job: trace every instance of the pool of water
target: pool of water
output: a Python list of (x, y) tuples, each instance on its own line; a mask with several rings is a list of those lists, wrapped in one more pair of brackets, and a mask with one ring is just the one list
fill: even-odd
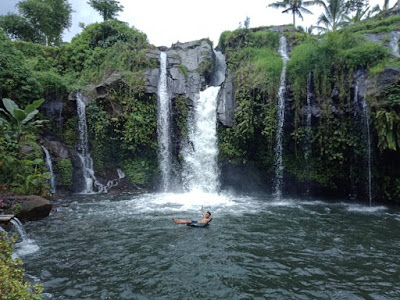
[[(248, 196), (227, 194), (211, 195), (194, 192), (189, 194), (150, 194), (135, 196), (76, 196), (61, 202), (66, 205), (43, 221), (26, 223), (25, 228), (30, 239), (34, 241), (39, 250), (29, 252), (21, 246), (18, 250), (31, 281), (40, 281), (44, 286), (44, 299), (277, 299), (400, 299), (400, 211), (384, 207), (370, 207), (353, 204), (286, 199), (276, 202), (269, 195)], [(213, 213), (214, 219), (208, 228), (193, 228), (172, 223), (171, 217), (201, 219), (201, 205)]]

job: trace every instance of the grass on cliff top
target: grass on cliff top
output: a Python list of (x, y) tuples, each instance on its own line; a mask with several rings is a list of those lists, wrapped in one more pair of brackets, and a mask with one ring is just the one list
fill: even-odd
[(388, 17), (382, 14), (376, 16), (362, 21), (356, 24), (346, 27), (341, 31), (352, 33), (366, 34), (369, 33), (378, 33), (391, 32), (395, 30), (400, 30), (400, 15), (395, 15)]
[(252, 29), (238, 29), (234, 31), (226, 31), (221, 34), (218, 45), (220, 49), (224, 52), (235, 49), (236, 50), (246, 48), (246, 47), (259, 48), (277, 49), (279, 44), (279, 33), (274, 32), (270, 31), (257, 31), (253, 32)]

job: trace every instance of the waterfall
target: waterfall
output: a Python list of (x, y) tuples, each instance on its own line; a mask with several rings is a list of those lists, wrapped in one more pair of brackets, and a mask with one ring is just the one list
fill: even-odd
[(216, 111), (217, 105), (217, 98), (220, 87), (216, 87), (212, 86), (201, 92), (194, 103), (194, 106), (188, 121), (188, 130), (189, 132), (188, 139), (183, 146), (182, 155), (183, 153), (183, 179), (185, 188), (189, 190), (200, 190), (213, 193), (217, 192), (219, 187), (219, 171), (217, 163), (218, 148), (217, 141), (217, 115)]
[(77, 147), (77, 151), (82, 165), (82, 171), (83, 175), (84, 187), (81, 193), (84, 194), (91, 194), (95, 192), (94, 187), (96, 190), (96, 192), (100, 193), (107, 192), (106, 188), (99, 182), (97, 180), (94, 173), (93, 165), (93, 161), (90, 155), (89, 148), (87, 127), (86, 116), (86, 107), (81, 93), (77, 93), (76, 101), (77, 103), (78, 125), (79, 133), (79, 143)]
[[(372, 204), (372, 169), (371, 162), (372, 158), (371, 149), (371, 138), (370, 129), (369, 112), (367, 104), (365, 98), (365, 91), (361, 95), (360, 90), (361, 88), (365, 89), (365, 74), (363, 71), (358, 77), (356, 82), (354, 94), (354, 98), (353, 102), (355, 110), (355, 116), (359, 116), (362, 129), (362, 134), (365, 146), (366, 152), (365, 158), (367, 167), (367, 172), (368, 176), (367, 181), (368, 199), (370, 207)], [(361, 107), (359, 107), (359, 99), (361, 99)]]
[(125, 173), (120, 169), (118, 168), (117, 170), (118, 178), (113, 180), (109, 180), (106, 185), (104, 191), (107, 192), (112, 188), (118, 186), (120, 180), (126, 177)]
[(399, 50), (399, 44), (398, 46), (400, 36), (400, 32), (396, 31), (394, 31), (390, 33), (390, 43), (389, 45), (393, 55), (397, 57), (400, 57)]
[(53, 170), (51, 158), (48, 150), (43, 146), (41, 146), (45, 154), (45, 164), (50, 174), (50, 190), (53, 195), (56, 191), (55, 186), (55, 178)]
[(289, 59), (287, 49), (287, 42), (285, 37), (283, 34), (280, 36), (279, 47), (279, 53), (281, 56), (283, 61), (283, 65), (280, 80), (280, 85), (278, 93), (277, 120), (276, 140), (275, 153), (275, 194), (277, 199), (280, 199), (282, 195), (283, 177), (283, 172), (284, 168), (283, 163), (283, 151), (282, 140), (284, 123), (285, 115), (285, 103), (286, 81), (286, 66)]
[(3, 228), (3, 227), (0, 226), (0, 232), (6, 232)]
[(170, 99), (168, 91), (167, 76), (167, 54), (164, 52), (160, 52), (160, 78), (158, 86), (158, 108), (157, 123), (158, 141), (159, 149), (158, 153), (159, 157), (159, 165), (161, 170), (162, 180), (162, 191), (168, 191), (170, 187), (171, 181), (172, 164), (171, 159), (171, 143), (170, 122), (171, 108)]
[(18, 218), (15, 217), (9, 221), (13, 224), (19, 235), (22, 240), (26, 240), (27, 239), (27, 235), (22, 223), (20, 221)]
[(16, 252), (11, 256), (14, 258), (25, 255), (34, 253), (35, 252), (39, 250), (39, 246), (35, 243), (35, 241), (29, 238), (25, 230), (23, 225), (18, 218), (14, 217), (14, 218), (10, 220), (14, 227), (18, 233), (21, 240), (16, 246)]
[[(312, 141), (311, 137), (312, 131), (312, 113), (311, 100), (313, 95), (312, 92), (312, 73), (310, 70), (307, 82), (307, 105), (306, 122), (305, 143), (305, 158), (307, 166), (307, 176), (310, 177), (310, 165), (312, 150)], [(309, 194), (309, 186), (307, 186), (307, 194)]]
[(216, 51), (214, 50), (215, 57), (214, 70), (213, 74), (211, 78), (211, 85), (214, 86), (219, 86), (223, 83), (225, 79), (226, 69), (226, 62), (225, 57), (220, 51)]

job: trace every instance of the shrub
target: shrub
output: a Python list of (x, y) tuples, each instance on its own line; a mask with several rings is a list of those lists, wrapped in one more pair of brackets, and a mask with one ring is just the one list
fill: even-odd
[(37, 300), (42, 299), (41, 294), (43, 289), (41, 285), (35, 284), (31, 292), (31, 284), (25, 280), (24, 275), (24, 270), (22, 267), (22, 262), (20, 258), (13, 259), (12, 254), (13, 248), (15, 244), (16, 236), (8, 238), (7, 237), (5, 232), (0, 232), (0, 295), (2, 299), (14, 299)]

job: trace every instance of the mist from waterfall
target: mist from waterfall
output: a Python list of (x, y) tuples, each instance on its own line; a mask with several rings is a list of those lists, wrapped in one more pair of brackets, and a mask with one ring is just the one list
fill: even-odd
[(282, 141), (284, 124), (285, 116), (285, 104), (286, 82), (286, 70), (287, 62), (289, 59), (287, 49), (287, 42), (285, 36), (282, 34), (279, 41), (279, 53), (282, 57), (283, 63), (280, 80), (280, 86), (278, 92), (277, 117), (276, 143), (275, 148), (275, 183), (274, 192), (277, 199), (280, 199), (282, 195), (283, 177), (283, 172), (284, 168), (283, 163), (283, 148)]
[(199, 190), (206, 192), (214, 193), (218, 191), (219, 187), (219, 171), (217, 161), (218, 152), (217, 135), (217, 98), (220, 87), (216, 87), (212, 86), (201, 92), (195, 101), (193, 109), (189, 117), (188, 126), (188, 140), (184, 143), (182, 151), (183, 157), (183, 169), (182, 176), (185, 190)]
[(107, 192), (105, 187), (96, 179), (93, 167), (93, 161), (90, 155), (89, 149), (88, 136), (86, 116), (86, 106), (83, 100), (83, 96), (81, 93), (77, 93), (76, 99), (77, 107), (78, 122), (79, 138), (79, 142), (77, 146), (77, 153), (79, 158), (81, 162), (83, 178), (84, 186), (80, 193), (85, 194), (102, 193)]
[(168, 91), (167, 70), (167, 54), (164, 52), (160, 52), (160, 78), (158, 86), (157, 124), (158, 142), (158, 147), (159, 164), (161, 172), (161, 185), (163, 191), (167, 191), (170, 189), (171, 181), (172, 164), (171, 159), (171, 134), (170, 130), (171, 116), (171, 103)]
[(50, 185), (50, 189), (51, 193), (55, 193), (56, 192), (55, 181), (55, 176), (53, 170), (52, 164), (51, 157), (48, 150), (43, 146), (41, 146), (45, 154), (45, 164), (50, 174), (50, 178), (49, 181)]

